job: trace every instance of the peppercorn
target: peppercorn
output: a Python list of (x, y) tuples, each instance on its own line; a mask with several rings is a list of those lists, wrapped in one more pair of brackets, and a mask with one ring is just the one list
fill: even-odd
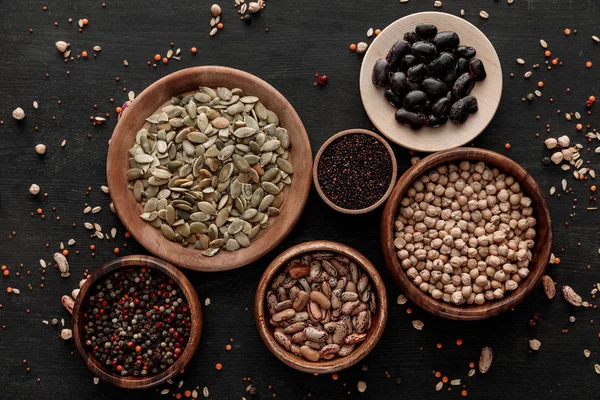
[(142, 376), (155, 375), (169, 368), (181, 355), (189, 339), (191, 328), (190, 308), (181, 289), (167, 276), (153, 269), (135, 267), (119, 269), (107, 275), (99, 282), (86, 300), (84, 318), (84, 342), (94, 358), (110, 372), (122, 376)]

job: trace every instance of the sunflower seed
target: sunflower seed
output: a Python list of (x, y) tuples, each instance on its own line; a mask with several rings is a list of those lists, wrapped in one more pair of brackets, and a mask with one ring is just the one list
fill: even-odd
[(479, 14), (481, 18), (486, 19), (490, 18), (489, 17), (489, 14), (485, 11), (481, 11)]

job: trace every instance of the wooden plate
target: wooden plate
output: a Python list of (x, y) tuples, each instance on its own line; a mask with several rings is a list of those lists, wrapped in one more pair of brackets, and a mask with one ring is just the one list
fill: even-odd
[[(367, 213), (381, 206), (389, 196), (395, 184), (397, 176), (397, 164), (396, 157), (393, 150), (386, 140), (375, 133), (362, 129), (349, 129), (344, 131), (339, 132), (327, 140), (318, 151), (314, 161), (313, 172), (313, 181), (317, 191), (322, 200), (331, 208), (339, 212), (352, 215)], [(321, 157), (326, 148), (334, 141), (341, 137), (350, 134), (361, 134), (368, 135), (373, 137), (383, 144), (390, 155), (392, 166), (392, 174), (389, 186), (383, 196), (376, 202), (370, 206), (362, 209), (347, 209), (339, 206), (332, 202), (323, 192), (318, 179), (318, 165)]]
[[(392, 23), (377, 36), (370, 46), (363, 60), (360, 75), (360, 88), (363, 105), (371, 121), (381, 133), (397, 144), (416, 151), (433, 152), (448, 149), (466, 144), (478, 136), (492, 120), (500, 101), (502, 89), (502, 73), (499, 58), (493, 46), (484, 34), (472, 24), (463, 19), (453, 15), (439, 12), (421, 12), (404, 17)], [(395, 42), (403, 38), (405, 32), (413, 31), (419, 23), (430, 23), (436, 25), (439, 31), (455, 31), (461, 39), (460, 44), (474, 47), (477, 53), (475, 57), (483, 61), (487, 74), (486, 79), (477, 83), (471, 94), (477, 98), (479, 110), (463, 124), (456, 124), (450, 121), (438, 128), (424, 127), (417, 131), (396, 122), (394, 115), (396, 110), (384, 97), (384, 89), (378, 88), (372, 83), (372, 71), (376, 60), (386, 57), (389, 50)]]
[[(304, 208), (311, 186), (312, 153), (307, 133), (297, 113), (281, 93), (260, 78), (239, 70), (217, 66), (205, 66), (186, 69), (171, 74), (157, 81), (143, 91), (123, 114), (112, 136), (107, 159), (107, 173), (111, 196), (118, 216), (135, 239), (153, 254), (178, 266), (200, 271), (221, 271), (237, 268), (248, 264), (260, 258), (278, 245), (290, 232), (298, 220)], [(252, 241), (250, 246), (234, 252), (221, 251), (213, 257), (204, 256), (192, 246), (184, 247), (163, 237), (160, 231), (141, 219), (142, 205), (136, 202), (125, 175), (128, 168), (128, 151), (134, 143), (137, 131), (144, 126), (146, 118), (151, 115), (172, 97), (198, 89), (199, 86), (241, 88), (247, 94), (257, 96), (265, 105), (279, 116), (280, 124), (288, 130), (291, 140), (290, 159), (295, 171), (292, 182), (284, 190), (285, 200), (280, 209), (280, 215), (271, 219), (271, 226), (262, 230)]]
[[(265, 344), (274, 355), (285, 364), (295, 369), (305, 372), (319, 374), (329, 374), (345, 369), (355, 364), (368, 355), (378, 342), (382, 335), (388, 318), (388, 299), (384, 283), (375, 266), (363, 255), (355, 249), (340, 243), (322, 240), (301, 243), (285, 251), (276, 257), (266, 269), (259, 282), (256, 292), (254, 306), (255, 318), (259, 333)], [(370, 277), (373, 289), (373, 293), (376, 297), (378, 311), (373, 319), (369, 334), (365, 341), (356, 346), (353, 352), (346, 357), (339, 357), (326, 361), (311, 362), (286, 350), (275, 340), (272, 327), (269, 322), (270, 317), (266, 305), (265, 297), (275, 276), (282, 271), (290, 260), (306, 253), (317, 251), (326, 251), (340, 254), (356, 262)]]
[[(441, 317), (457, 320), (481, 320), (499, 314), (513, 308), (526, 298), (539, 283), (545, 272), (551, 252), (553, 236), (553, 230), (549, 211), (542, 191), (531, 175), (517, 163), (502, 155), (488, 150), (473, 148), (457, 148), (451, 150), (435, 153), (425, 158), (407, 170), (397, 183), (387, 203), (382, 215), (381, 234), (381, 243), (385, 261), (396, 283), (412, 302), (428, 311)], [(517, 289), (499, 300), (486, 302), (482, 305), (471, 305), (459, 306), (434, 299), (427, 293), (422, 292), (407, 276), (398, 259), (394, 245), (395, 220), (398, 214), (401, 201), (414, 181), (428, 171), (440, 165), (459, 162), (464, 160), (485, 162), (489, 166), (495, 167), (514, 178), (520, 185), (522, 192), (532, 199), (533, 215), (537, 219), (535, 244), (532, 250), (533, 258), (529, 265), (530, 275), (520, 282)]]
[[(91, 372), (101, 380), (123, 388), (142, 389), (158, 385), (178, 374), (188, 363), (196, 351), (202, 332), (202, 312), (198, 297), (192, 285), (182, 272), (172, 265), (154, 257), (142, 255), (131, 255), (115, 259), (105, 264), (94, 272), (86, 281), (82, 287), (74, 305), (73, 314), (73, 337), (75, 345), (80, 355)], [(108, 372), (101, 363), (97, 361), (94, 357), (89, 355), (89, 349), (84, 343), (84, 317), (85, 307), (82, 303), (87, 299), (89, 290), (102, 278), (109, 273), (124, 267), (144, 267), (156, 269), (175, 281), (182, 290), (189, 306), (192, 325), (189, 340), (179, 358), (167, 369), (160, 374), (144, 377), (135, 377), (131, 376), (123, 377)]]

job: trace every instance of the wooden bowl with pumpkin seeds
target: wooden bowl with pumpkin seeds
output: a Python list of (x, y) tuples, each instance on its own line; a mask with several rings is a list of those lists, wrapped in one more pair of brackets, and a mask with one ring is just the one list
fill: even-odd
[(108, 184), (116, 213), (134, 238), (153, 254), (181, 267), (202, 271), (222, 271), (247, 265), (269, 252), (288, 235), (303, 211), (311, 186), (312, 154), (308, 136), (298, 114), (287, 100), (268, 83), (246, 72), (220, 66), (203, 66), (178, 71), (159, 80), (143, 91), (123, 113), (111, 139), (107, 162)]
[(270, 351), (285, 364), (300, 371), (319, 374), (333, 373), (348, 368), (361, 360), (375, 347), (382, 335), (388, 318), (388, 301), (385, 286), (375, 266), (363, 255), (349, 246), (331, 241), (320, 240), (302, 243), (288, 249), (276, 257), (266, 269), (258, 284), (255, 297), (254, 310), (259, 334)]

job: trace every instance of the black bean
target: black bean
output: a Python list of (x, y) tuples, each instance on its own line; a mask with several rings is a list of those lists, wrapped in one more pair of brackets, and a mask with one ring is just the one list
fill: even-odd
[(448, 89), (447, 85), (442, 81), (436, 78), (425, 78), (421, 84), (421, 88), (423, 92), (427, 94), (430, 99), (435, 100), (443, 96), (447, 93)]
[(427, 117), (423, 114), (411, 112), (401, 108), (396, 111), (395, 116), (396, 121), (401, 124), (409, 127), (413, 129), (413, 130), (417, 130), (423, 127), (427, 122)]
[(470, 71), (477, 81), (481, 81), (485, 79), (487, 75), (482, 61), (478, 59), (473, 59), (470, 63)]
[(446, 50), (453, 51), (458, 47), (460, 40), (458, 35), (454, 32), (448, 31), (443, 31), (445, 32), (440, 32), (434, 37), (433, 42), (438, 51), (442, 51)]
[(387, 88), (384, 93), (384, 95), (386, 99), (389, 103), (397, 108), (398, 108), (402, 107), (403, 103), (403, 97), (398, 95), (391, 90), (393, 89)]
[(425, 65), (426, 64), (421, 63), (414, 66), (408, 69), (407, 74), (407, 79), (412, 82), (421, 82), (425, 77), (427, 73), (427, 69)]
[(451, 100), (446, 96), (444, 96), (435, 101), (432, 105), (431, 113), (435, 116), (438, 117), (444, 114), (450, 105), (451, 104)]
[(436, 48), (433, 44), (425, 41), (419, 41), (412, 44), (411, 49), (412, 53), (419, 59), (424, 61), (428, 61), (432, 60), (436, 57), (437, 53)]
[(455, 71), (451, 71), (450, 73), (443, 78), (443, 80), (446, 84), (448, 87), (452, 87), (457, 79), (458, 77), (458, 76)]
[(387, 61), (383, 59), (377, 60), (373, 69), (372, 78), (373, 83), (378, 87), (384, 87), (388, 84), (389, 80), (389, 65)]
[(453, 94), (456, 99), (459, 99), (469, 95), (475, 84), (476, 80), (474, 76), (467, 72), (458, 77), (453, 86)]
[(400, 65), (405, 55), (409, 53), (410, 49), (410, 45), (407, 41), (403, 40), (399, 40), (393, 45), (386, 56), (386, 60), (390, 66), (390, 70), (396, 70), (400, 68)]
[(419, 90), (415, 90), (408, 93), (405, 97), (403, 101), (403, 105), (406, 110), (411, 111), (421, 111), (427, 102), (427, 95), (423, 92)]
[(405, 72), (411, 67), (417, 64), (417, 60), (415, 56), (411, 54), (407, 54), (403, 59), (401, 63), (401, 70)]
[(476, 54), (476, 49), (470, 46), (458, 46), (455, 51), (456, 54), (460, 57), (466, 58), (469, 59), (475, 56)]
[(427, 125), (431, 127), (438, 127), (444, 124), (448, 121), (448, 117), (444, 115), (439, 116), (429, 115), (427, 118)]
[(457, 60), (456, 67), (456, 72), (457, 76), (460, 76), (465, 73), (470, 71), (470, 61), (465, 58), (460, 58)]
[(406, 75), (402, 72), (396, 72), (390, 76), (390, 87), (393, 92), (397, 95), (403, 98), (410, 90), (407, 82)]
[(428, 24), (424, 23), (416, 26), (415, 33), (421, 38), (428, 41), (434, 38), (438, 31), (436, 26), (432, 24)]
[(421, 88), (420, 83), (416, 82), (412, 82), (408, 80), (407, 81), (408, 87), (410, 93), (410, 91), (421, 90)]
[(430, 114), (432, 109), (432, 105), (433, 103), (429, 100), (428, 100), (423, 107), (421, 111), (424, 114)]
[(447, 52), (443, 52), (433, 61), (428, 65), (428, 69), (431, 75), (441, 78), (445, 76), (454, 69), (455, 65), (455, 59), (453, 55)]
[(410, 31), (405, 33), (403, 39), (410, 43), (411, 45), (416, 42), (421, 40), (421, 39), (414, 31)]
[(449, 117), (451, 121), (461, 123), (466, 121), (468, 117), (477, 111), (478, 107), (476, 98), (472, 96), (468, 96), (460, 99), (451, 106), (449, 113)]

